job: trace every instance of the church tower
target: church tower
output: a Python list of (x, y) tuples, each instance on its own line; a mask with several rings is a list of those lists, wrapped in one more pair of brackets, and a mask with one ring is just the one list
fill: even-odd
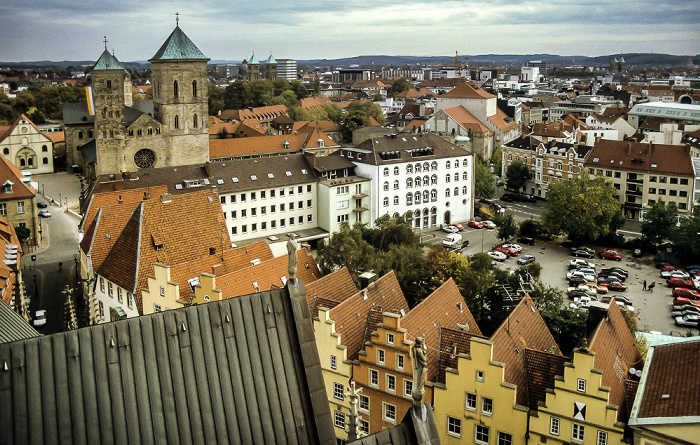
[(124, 169), (123, 155), (125, 146), (125, 107), (132, 105), (132, 86), (130, 76), (115, 56), (109, 53), (105, 45), (105, 49), (92, 70), (91, 77), (94, 102), (95, 139), (95, 154), (97, 161), (97, 174), (118, 172)]
[(253, 54), (249, 60), (248, 59), (247, 65), (248, 81), (251, 81), (260, 79), (260, 64), (253, 52)]
[(160, 165), (183, 165), (208, 162), (209, 157), (207, 63), (210, 59), (205, 56), (185, 34), (177, 24), (175, 29), (154, 56), (149, 60), (152, 69), (153, 95), (153, 117), (162, 124), (165, 145), (162, 152), (156, 153), (156, 157), (165, 157), (156, 161)]
[(265, 79), (272, 81), (277, 79), (277, 63), (271, 54), (265, 62), (265, 67), (264, 71)]

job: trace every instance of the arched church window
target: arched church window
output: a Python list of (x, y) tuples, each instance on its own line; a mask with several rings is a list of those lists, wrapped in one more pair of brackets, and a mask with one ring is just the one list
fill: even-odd
[(176, 115), (174, 118), (174, 127), (175, 129), (179, 129), (179, 116)]
[(140, 168), (149, 168), (153, 166), (155, 162), (155, 152), (149, 149), (142, 149), (137, 151), (134, 157), (134, 163)]
[(173, 84), (173, 96), (176, 100), (178, 98), (179, 92), (178, 86), (178, 82), (175, 80)]
[(83, 139), (84, 135), (82, 131), (79, 131), (78, 134), (78, 139)]
[(193, 127), (196, 128), (198, 127), (198, 118), (197, 114), (194, 114), (193, 119)]
[(192, 93), (193, 97), (197, 97), (197, 81), (195, 80), (193, 80), (192, 85)]

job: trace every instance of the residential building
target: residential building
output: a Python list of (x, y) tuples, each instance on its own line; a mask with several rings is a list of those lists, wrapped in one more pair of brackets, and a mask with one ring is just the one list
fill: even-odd
[(623, 107), (622, 101), (612, 100), (597, 96), (582, 95), (576, 96), (569, 100), (555, 102), (550, 106), (549, 115), (549, 119), (553, 121), (560, 119), (569, 114), (576, 114), (584, 118), (594, 113), (599, 114), (603, 114), (608, 107)]
[(700, 379), (697, 378), (696, 365), (700, 360), (700, 340), (697, 336), (668, 343), (653, 345), (649, 348), (628, 424), (634, 429), (634, 444), (689, 444), (697, 442), (700, 432)]
[(10, 126), (0, 126), (0, 148), (5, 159), (11, 162), (20, 169), (34, 174), (53, 173), (53, 143), (50, 137), (41, 130), (22, 113)]
[(434, 134), (392, 135), (367, 140), (353, 148), (343, 148), (339, 150), (340, 154), (353, 162), (356, 166), (356, 174), (371, 179), (370, 213), (370, 225), (379, 217), (387, 214), (394, 217), (411, 212), (409, 219), (413, 219), (413, 227), (418, 228), (436, 227), (440, 224), (471, 219), (473, 212), (473, 195), (474, 173), (473, 154), (448, 142)]
[(0, 267), (0, 299), (10, 308), (15, 312), (21, 314), (27, 322), (30, 316), (29, 311), (29, 302), (26, 293), (22, 276), (22, 258), (23, 250), (13, 226), (5, 217), (0, 216), (0, 245), (4, 245), (4, 259)]
[(360, 409), (363, 421), (368, 423), (369, 434), (395, 425), (411, 408), (413, 401), (411, 393), (413, 389), (412, 359), (411, 350), (417, 337), (423, 338), (427, 353), (424, 400), (433, 400), (433, 389), (438, 373), (438, 355), (434, 353), (440, 346), (440, 330), (444, 328), (460, 330), (480, 337), (481, 332), (453, 280), (451, 278), (406, 314), (386, 312), (374, 312), (379, 322), (366, 339), (353, 368), (353, 379), (362, 390)]
[(428, 131), (433, 130), (439, 135), (446, 135), (457, 140), (458, 137), (461, 140), (466, 138), (467, 145), (465, 148), (474, 153), (480, 155), (485, 159), (490, 159), (492, 155), (494, 144), (494, 132), (492, 131), (461, 105), (453, 107), (444, 108), (440, 110), (424, 122), (422, 126), (423, 129)]
[(224, 162), (242, 158), (261, 157), (299, 153), (303, 150), (312, 152), (322, 155), (328, 155), (340, 147), (340, 143), (331, 139), (316, 127), (306, 126), (293, 134), (287, 134), (271, 136), (243, 138), (211, 139), (209, 143), (209, 158), (214, 162)]
[(35, 246), (41, 244), (41, 228), (36, 205), (36, 191), (30, 186), (29, 181), (16, 166), (3, 157), (0, 157), (0, 183), (2, 188), (0, 191), (0, 216), (4, 217), (11, 224), (15, 227), (23, 227), (29, 229), (29, 236), (26, 241), (28, 245)]
[[(393, 271), (378, 279), (370, 282), (360, 291), (349, 297), (343, 294), (341, 303), (325, 298), (319, 304), (318, 317), (314, 319), (314, 331), (326, 388), (327, 399), (330, 405), (333, 416), (336, 436), (342, 440), (348, 436), (345, 430), (350, 410), (349, 399), (346, 395), (347, 385), (351, 379), (358, 381), (358, 376), (353, 375), (353, 365), (359, 363), (358, 357), (365, 344), (382, 320), (382, 312), (405, 314), (410, 310)], [(360, 395), (359, 410), (362, 417), (360, 421), (360, 429), (363, 434), (369, 434), (370, 424), (366, 417), (369, 401), (365, 395)], [(346, 284), (340, 288), (350, 290), (350, 285)], [(328, 310), (327, 305), (334, 306)]]
[(208, 157), (208, 141), (207, 118), (208, 114), (207, 65), (208, 60), (177, 25), (174, 30), (150, 60), (152, 70), (153, 100), (133, 100), (131, 77), (114, 55), (105, 49), (92, 70), (92, 96), (95, 102), (66, 104), (63, 107), (68, 165), (82, 165), (84, 174), (92, 179), (99, 175), (152, 167), (175, 166), (207, 161)]
[(347, 81), (364, 80), (371, 80), (375, 78), (374, 74), (372, 70), (361, 68), (342, 68), (332, 72), (332, 83), (340, 84)]
[(589, 146), (570, 144), (559, 142), (541, 142), (533, 137), (529, 136), (514, 140), (502, 146), (502, 170), (501, 175), (503, 176), (512, 162), (520, 161), (527, 166), (530, 172), (530, 177), (523, 189), (527, 193), (533, 196), (545, 198), (548, 185), (553, 181), (559, 179), (572, 179), (578, 176), (583, 170), (588, 154), (591, 150)]
[(642, 219), (644, 212), (658, 200), (676, 203), (680, 214), (688, 214), (692, 209), (698, 173), (687, 146), (604, 140), (600, 140), (592, 149), (584, 165), (592, 175), (604, 175), (619, 192), (619, 197), (626, 217), (632, 219)]
[[(624, 138), (632, 136), (635, 132), (635, 128), (631, 125), (620, 115), (600, 115), (594, 113), (585, 118), (585, 122), (589, 129), (594, 131), (593, 138), (594, 143), (595, 138), (600, 136), (604, 139), (610, 139), (623, 140)], [(613, 138), (613, 134), (606, 134), (598, 135), (597, 130), (612, 131), (616, 130), (617, 134)], [(595, 145), (591, 143), (590, 146)]]
[(285, 79), (289, 81), (298, 80), (297, 67), (297, 61), (290, 59), (277, 59), (277, 78)]

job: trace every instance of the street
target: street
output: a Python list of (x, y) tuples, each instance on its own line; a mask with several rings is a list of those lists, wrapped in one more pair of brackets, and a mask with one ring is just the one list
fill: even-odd
[[(30, 313), (33, 317), (37, 310), (44, 308), (47, 312), (47, 324), (38, 330), (45, 335), (65, 330), (64, 325), (64, 298), (62, 293), (66, 286), (76, 287), (76, 256), (78, 252), (78, 218), (66, 212), (65, 202), (76, 203), (80, 189), (78, 177), (64, 173), (57, 173), (48, 175), (37, 175), (32, 179), (40, 182), (39, 192), (43, 188), (49, 197), (56, 192), (55, 204), (47, 207), (52, 217), (39, 219), (42, 241), (40, 246), (25, 253), (22, 258), (23, 276), (25, 286), (30, 302)], [(51, 202), (39, 194), (36, 202)], [(64, 206), (58, 207), (58, 192), (64, 202)], [(31, 261), (34, 255), (37, 261)]]

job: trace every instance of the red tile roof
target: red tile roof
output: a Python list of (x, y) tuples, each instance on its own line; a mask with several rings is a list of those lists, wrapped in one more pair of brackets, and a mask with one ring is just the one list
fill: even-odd
[(242, 121), (246, 119), (254, 119), (260, 122), (269, 122), (279, 115), (287, 114), (286, 105), (273, 105), (271, 106), (259, 107), (250, 109), (230, 110), (224, 110), (219, 117), (222, 120), (227, 121), (235, 120)]
[(507, 317), (491, 337), (493, 344), (493, 359), (505, 364), (504, 378), (507, 382), (517, 385), (517, 403), (526, 407), (527, 402), (526, 379), (525, 365), (523, 358), (523, 348), (529, 348), (541, 351), (554, 351), (560, 353), (559, 348), (556, 342), (530, 297), (526, 295)]
[[(322, 132), (315, 128), (309, 128), (308, 131), (300, 131), (299, 134), (278, 135), (247, 138), (213, 139), (209, 141), (210, 158), (213, 159), (254, 155), (259, 155), (279, 153), (291, 153), (300, 151), (303, 148), (316, 148), (320, 147), (318, 139), (323, 140), (325, 147), (335, 147), (339, 145)], [(289, 144), (289, 148), (285, 150), (284, 145), (285, 140)]]
[(307, 301), (309, 308), (312, 312), (319, 307), (318, 302), (314, 309), (314, 300), (332, 301), (340, 303), (351, 297), (358, 292), (358, 290), (347, 268), (344, 267), (310, 283), (305, 283), (305, 290)]
[(592, 168), (618, 169), (661, 174), (671, 174), (689, 176), (694, 176), (692, 160), (687, 146), (677, 145), (668, 145), (599, 139), (592, 149), (585, 163), (585, 167)]
[(478, 99), (491, 99), (497, 97), (480, 88), (473, 82), (468, 82), (470, 83), (465, 83), (458, 86), (444, 94), (438, 97), (445, 98), (455, 98)]
[[(457, 369), (458, 365), (458, 354), (464, 354), (468, 355), (470, 351), (471, 338), (476, 335), (472, 333), (461, 330), (446, 328), (440, 328), (440, 342), (437, 377), (435, 381), (444, 384), (446, 379), (445, 377), (447, 368)], [(478, 337), (483, 338), (482, 336), (475, 336)]]
[[(86, 208), (83, 210), (84, 216), (80, 224), (80, 228), (84, 229), (92, 223), (99, 209), (103, 207), (116, 206), (124, 204), (135, 204), (148, 199), (160, 199), (161, 195), (168, 193), (167, 186), (159, 186), (133, 189), (129, 190), (110, 191), (95, 193), (91, 196)], [(130, 206), (130, 213), (132, 213), (136, 206)]]
[(504, 132), (508, 131), (511, 129), (519, 126), (518, 122), (508, 122), (509, 118), (507, 114), (500, 109), (496, 107), (496, 114), (487, 117), (494, 125)]
[(546, 402), (546, 391), (555, 387), (555, 376), (564, 376), (564, 365), (569, 359), (561, 355), (552, 353), (545, 351), (541, 351), (525, 348), (523, 351), (526, 370), (527, 406), (536, 411), (538, 407), (538, 402)]
[(451, 117), (459, 125), (466, 130), (476, 133), (483, 133), (489, 135), (493, 135), (494, 133), (471, 113), (462, 106), (462, 105), (443, 109), (443, 111)]
[(341, 335), (341, 343), (346, 346), (348, 359), (352, 360), (356, 359), (361, 348), (366, 331), (370, 332), (376, 329), (376, 324), (368, 326), (368, 317), (372, 309), (379, 312), (389, 312), (400, 313), (402, 309), (406, 314), (409, 310), (409, 306), (403, 294), (393, 270), (329, 311), (329, 318), (335, 322), (335, 331)]
[[(33, 198), (35, 195), (35, 190), (30, 186), (22, 181), (25, 177), (18, 168), (4, 157), (0, 156), (0, 201), (20, 199), (21, 198)], [(12, 182), (12, 192), (6, 193), (3, 185), (8, 181)]]
[(395, 96), (397, 98), (402, 98), (404, 99), (409, 98), (413, 98), (425, 95), (435, 96), (435, 94), (430, 90), (426, 88), (414, 87), (415, 88), (410, 88), (400, 93)]

